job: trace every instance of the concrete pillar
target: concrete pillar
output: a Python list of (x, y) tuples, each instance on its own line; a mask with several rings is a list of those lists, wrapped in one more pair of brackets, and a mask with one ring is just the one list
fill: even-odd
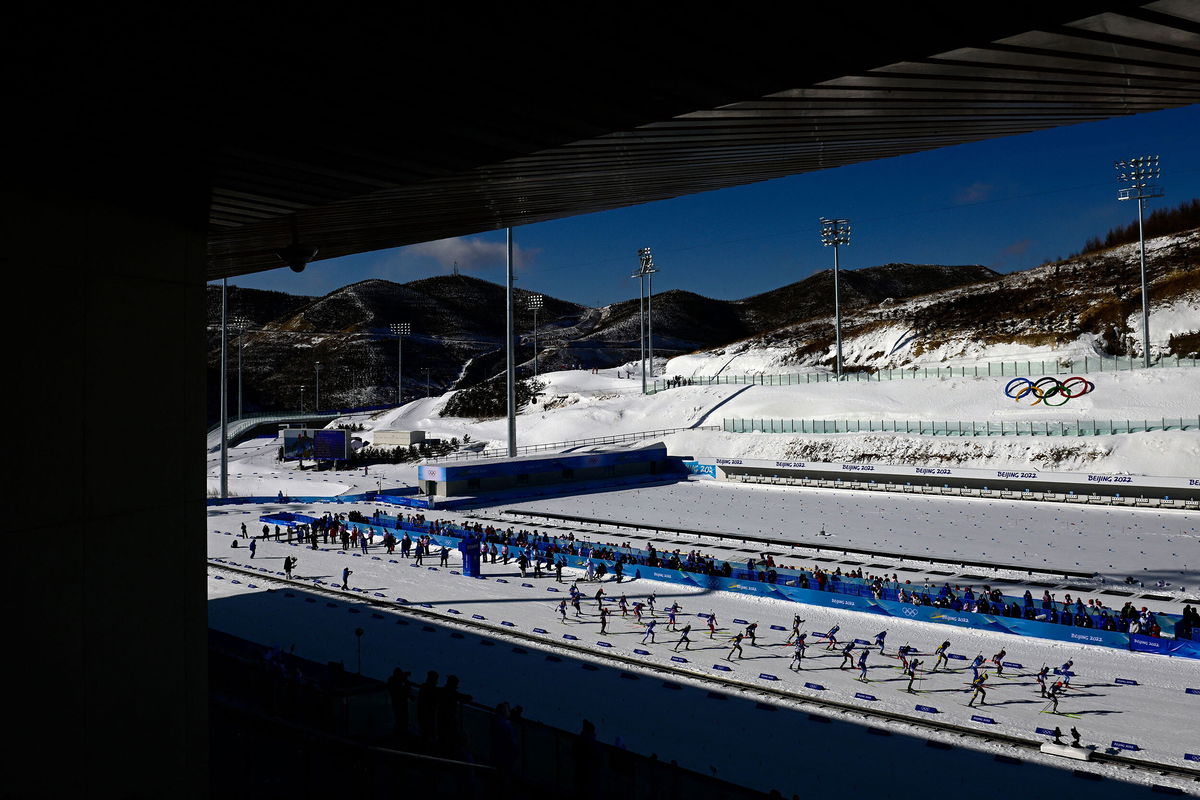
[(179, 152), (176, 161), (90, 150), (82, 131), (74, 149), (23, 151), (24, 161), (0, 188), (1, 256), (9, 310), (3, 373), (9, 410), (6, 416), (4, 591), (6, 717), (15, 734), (0, 756), (5, 794), (48, 797), (207, 797), (207, 703), (204, 438), (205, 434), (205, 242), (209, 188), (202, 153)]

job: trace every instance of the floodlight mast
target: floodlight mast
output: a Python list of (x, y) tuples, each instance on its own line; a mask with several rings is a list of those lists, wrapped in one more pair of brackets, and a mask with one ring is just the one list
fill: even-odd
[(397, 337), (398, 343), (398, 367), (397, 390), (397, 406), (402, 405), (402, 345), (403, 337), (407, 335), (411, 335), (411, 323), (394, 323), (390, 325), (390, 332)]
[(1159, 155), (1147, 155), (1114, 162), (1118, 183), (1125, 184), (1118, 189), (1118, 200), (1122, 201), (1136, 199), (1138, 203), (1138, 223), (1142, 304), (1142, 327), (1144, 358), (1144, 367), (1149, 368), (1151, 364), (1148, 317), (1149, 313), (1146, 261), (1143, 217), (1145, 200), (1165, 196), (1161, 187), (1153, 182), (1161, 178), (1160, 159)]
[[(652, 277), (656, 270), (650, 248), (646, 247), (638, 251), (640, 267), (638, 272), (645, 276), (647, 283), (646, 306), (646, 353), (649, 366), (649, 375), (652, 380), (654, 375), (652, 332)], [(646, 390), (645, 370), (643, 370), (643, 394)]]
[(841, 329), (839, 271), (839, 245), (849, 245), (851, 231), (849, 219), (840, 218), (836, 219), (830, 219), (822, 217), (820, 221), (821, 225), (821, 242), (823, 246), (832, 246), (834, 250), (834, 292), (835, 314), (836, 362), (836, 375), (838, 380), (842, 380), (843, 368)]
[(528, 298), (528, 307), (532, 309), (534, 318), (533, 331), (533, 346), (534, 350), (533, 359), (533, 375), (536, 381), (538, 374), (537, 319), (538, 310), (543, 306), (544, 299), (542, 295), (533, 295)]
[(514, 287), (513, 236), (511, 227), (506, 229), (506, 373), (507, 395), (507, 455), (511, 458), (516, 456), (517, 443), (516, 438), (516, 410), (514, 335)]
[(243, 316), (235, 316), (232, 321), (233, 327), (237, 329), (239, 338), (238, 341), (238, 388), (237, 419), (240, 423), (243, 415), (243, 392), (242, 369), (242, 353), (246, 329), (250, 326), (251, 322), (249, 319)]
[(220, 357), (220, 435), (221, 439), (220, 460), (220, 497), (225, 500), (228, 496), (228, 429), (227, 364), (228, 300), (228, 289), (227, 278), (222, 278)]

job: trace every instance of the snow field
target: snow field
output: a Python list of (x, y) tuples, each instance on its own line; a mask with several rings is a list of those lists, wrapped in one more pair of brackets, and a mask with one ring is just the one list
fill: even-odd
[[(642, 645), (643, 632), (614, 608), (607, 635), (599, 635), (593, 584), (582, 583), (585, 615), (577, 622), (569, 606), (565, 625), (554, 609), (567, 590), (549, 578), (522, 580), (514, 566), (484, 565), (485, 580), (474, 580), (389, 560), (378, 544), (371, 552), (381, 560), (260, 541), (255, 559), (220, 531), (237, 531), (237, 515), (212, 519), (208, 556), (278, 571), (284, 554), (299, 556), (297, 575), (339, 584), (342, 566), (352, 567), (351, 586), (431, 606), (449, 619), (479, 615), (502, 631), (501, 619), (522, 631), (544, 628), (549, 648), (566, 633), (579, 638), (575, 644), (601, 658), (608, 649), (636, 657), (635, 649), (647, 650), (646, 664), (672, 665), (708, 678), (717, 674), (713, 663), (731, 667), (723, 676), (753, 687), (761, 684), (802, 698), (815, 693), (802, 685), (809, 681), (826, 687), (815, 695), (917, 717), (916, 702), (939, 708), (938, 720), (991, 729), (969, 720), (973, 713), (996, 719), (996, 729), (1035, 739), (1034, 728), (1070, 722), (1084, 730), (1085, 741), (1107, 746), (1111, 740), (1134, 742), (1144, 749), (1136, 757), (1184, 766), (1183, 751), (1200, 699), (1183, 691), (1200, 683), (1200, 666), (1192, 662), (889, 619), (645, 581), (603, 584), (611, 599), (625, 591), (631, 601), (657, 590), (659, 614), (658, 643)], [(716, 764), (724, 777), (741, 770), (764, 786), (789, 787), (791, 761), (772, 748), (766, 735), (753, 748), (713, 735), (709, 726), (675, 726), (667, 737), (628, 680), (616, 684), (621, 694), (582, 703), (576, 680), (548, 679), (543, 661), (529, 673), (509, 673), (509, 681), (497, 681), (492, 657), (471, 659), (443, 647), (443, 637), (414, 649), (413, 637), (423, 643), (417, 625), (397, 629), (391, 619), (375, 620), (318, 604), (283, 605), (282, 594), (249, 589), (250, 578), (240, 585), (214, 580), (210, 569), (210, 625), (222, 630), (286, 648), (295, 643), (297, 654), (319, 661), (343, 659), (353, 664), (353, 627), (367, 624), (363, 671), (383, 680), (396, 664), (415, 670), (437, 669), (464, 677), (464, 689), (486, 704), (512, 698), (518, 686), (529, 717), (577, 729), (582, 705), (603, 732), (621, 733), (633, 750), (656, 753), (702, 771)], [(873, 653), (869, 660), (870, 685), (853, 680), (858, 670), (838, 670), (840, 660), (812, 643), (810, 670), (790, 672), (790, 648), (779, 646), (787, 634), (769, 626), (790, 628), (792, 613), (801, 613), (808, 631), (822, 631), (837, 623), (846, 634), (869, 640), (886, 625), (889, 653), (905, 641), (928, 653), (943, 637), (952, 640), (951, 652), (989, 657), (1002, 647), (1029, 671), (1074, 657), (1079, 677), (1061, 710), (1079, 714), (1079, 720), (1039, 713), (1043, 703), (1031, 678), (995, 679), (983, 712), (965, 708), (967, 673), (929, 675), (920, 685), (924, 693), (915, 698), (900, 691), (906, 683), (893, 660)], [(759, 622), (760, 647), (744, 646), (746, 659), (728, 662), (726, 644), (709, 638), (698, 613), (716, 612), (726, 640), (734, 631), (733, 619)], [(688, 662), (671, 662), (676, 636), (665, 630), (661, 609), (677, 600), (683, 607), (680, 624), (692, 624), (693, 651), (677, 654)], [(1137, 680), (1138, 686), (1115, 685), (1116, 677)], [(855, 700), (856, 692), (874, 695), (878, 701)], [(253, 531), (258, 510), (244, 516)], [(778, 682), (758, 678), (760, 674), (775, 675)]]

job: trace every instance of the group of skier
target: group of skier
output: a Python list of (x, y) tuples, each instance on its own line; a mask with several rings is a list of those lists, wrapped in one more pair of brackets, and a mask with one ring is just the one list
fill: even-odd
[[(980, 652), (966, 667), (956, 668), (950, 666), (951, 658), (963, 658), (952, 653), (950, 640), (944, 640), (930, 653), (923, 653), (906, 643), (891, 653), (887, 652), (887, 630), (878, 631), (871, 643), (858, 639), (839, 640), (840, 625), (835, 624), (827, 632), (812, 634), (824, 644), (824, 650), (841, 656), (839, 670), (857, 669), (856, 680), (869, 684), (870, 655), (873, 651), (880, 655), (898, 660), (902, 680), (908, 679), (903, 691), (914, 694), (922, 692), (914, 685), (927, 676), (939, 673), (950, 675), (970, 669), (971, 679), (963, 691), (972, 694), (966, 706), (986, 705), (990, 677), (1011, 678), (1004, 670), (1019, 666), (1006, 662), (1007, 650), (1002, 648), (988, 659)], [(623, 617), (632, 615), (634, 624), (642, 626), (642, 644), (656, 644), (656, 636), (663, 630), (679, 633), (672, 650), (691, 649), (692, 624), (678, 625), (678, 617), (683, 607), (677, 602), (663, 609), (664, 627), (655, 607), (657, 597), (653, 593), (632, 603), (625, 594), (613, 601)], [(1051, 674), (1051, 667), (1044, 666), (1035, 673), (1028, 673), (1037, 681), (1040, 696), (1047, 699), (1047, 713), (1058, 713), (1059, 702), (1069, 689), (1074, 661), (1069, 660)], [(795, 613), (787, 637), (781, 646), (793, 648), (789, 670), (801, 672), (810, 647), (809, 634), (803, 628), (806, 619)], [(726, 637), (726, 661), (746, 658), (744, 646), (759, 647), (758, 622), (748, 622)], [(556, 606), (565, 624), (568, 606), (572, 606), (579, 623), (587, 622), (581, 608), (582, 593), (572, 585), (569, 599), (563, 599)], [(602, 633), (606, 633), (610, 611), (605, 605), (604, 589), (594, 595)], [(716, 613), (697, 614), (706, 621), (710, 639), (717, 640), (719, 628)], [(935, 658), (932, 667), (924, 670), (922, 656)]]

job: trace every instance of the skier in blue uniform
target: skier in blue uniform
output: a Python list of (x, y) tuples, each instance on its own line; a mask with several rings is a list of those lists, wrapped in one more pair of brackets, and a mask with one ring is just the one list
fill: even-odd
[(835, 625), (824, 635), (827, 641), (826, 650), (833, 650), (837, 644), (836, 635), (840, 629), (840, 625)]

